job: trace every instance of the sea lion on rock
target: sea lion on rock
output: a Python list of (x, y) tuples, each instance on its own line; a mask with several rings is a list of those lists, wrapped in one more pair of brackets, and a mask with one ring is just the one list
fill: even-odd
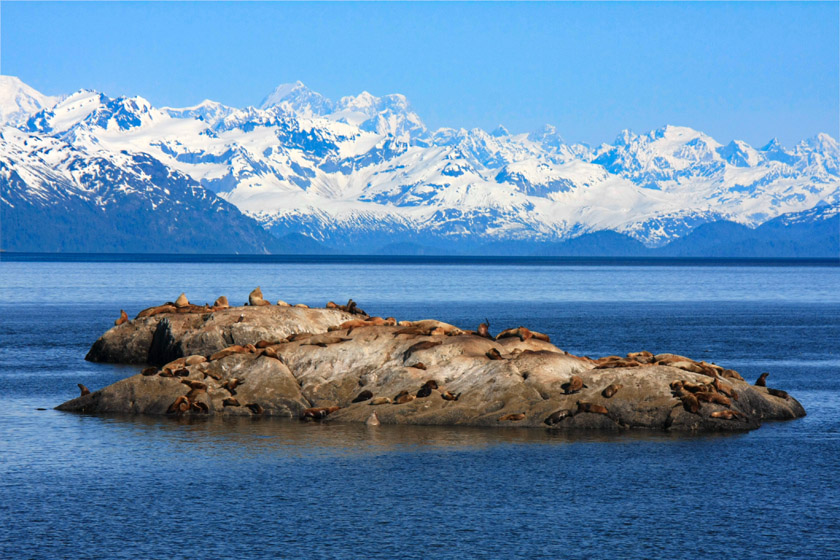
[(507, 414), (500, 417), (497, 421), (521, 421), (527, 416), (523, 413), (510, 413), (512, 414)]
[(248, 302), (250, 306), (267, 306), (272, 305), (267, 301), (263, 298), (264, 297), (259, 286), (249, 294), (249, 298)]
[(455, 395), (448, 390), (446, 390), (441, 393), (441, 397), (445, 400), (450, 401), (457, 401), (462, 393), (457, 393), (459, 394)]
[(197, 355), (192, 355), (185, 358), (184, 364), (187, 366), (191, 366), (206, 362), (207, 360), (205, 356)]
[(782, 390), (775, 389), (771, 388), (766, 388), (768, 394), (772, 395), (779, 398), (786, 399), (786, 400), (790, 398), (788, 393)]
[(149, 317), (164, 313), (176, 313), (176, 307), (171, 304), (163, 304), (165, 305), (157, 306), (145, 309), (138, 313), (137, 318)]
[(581, 402), (577, 402), (578, 413), (584, 413), (582, 412), (601, 414), (608, 415), (609, 413), (607, 408), (601, 405), (596, 404), (592, 403)]
[(627, 358), (638, 362), (644, 364), (649, 364), (654, 362), (654, 357), (652, 353), (647, 351), (641, 351), (639, 352), (633, 352), (627, 354)]
[(161, 377), (164, 377), (169, 378), (174, 376), (171, 370), (162, 370), (157, 374)]
[(192, 389), (196, 389), (205, 390), (207, 389), (207, 384), (200, 381), (188, 379), (183, 379), (179, 382), (188, 386)]
[(378, 405), (391, 404), (391, 399), (387, 397), (376, 397), (371, 399), (369, 405)]
[(235, 388), (240, 385), (245, 381), (239, 378), (232, 378), (222, 383), (221, 387), (227, 390), (232, 395), (236, 395)]
[(377, 412), (374, 412), (366, 419), (365, 424), (368, 426), (379, 426), (380, 422), (376, 413)]
[(332, 301), (328, 301), (325, 307), (325, 308), (330, 309), (337, 309), (339, 306), (335, 303)]
[(271, 342), (267, 340), (259, 340), (254, 346), (258, 349), (263, 349), (276, 344), (279, 344), (279, 342)]
[(310, 408), (303, 410), (300, 416), (300, 420), (319, 420), (324, 418), (330, 414), (340, 409), (340, 407), (336, 406), (330, 407), (324, 407)]
[(489, 320), (485, 319), (485, 322), (480, 324), (476, 332), (477, 336), (493, 340), (494, 338), (489, 331)]
[(288, 303), (282, 300), (278, 300), (276, 305), (280, 307), (290, 307), (292, 306)]
[(361, 402), (372, 399), (373, 393), (369, 390), (364, 390), (357, 395), (351, 402), (356, 403)]
[(86, 386), (78, 382), (77, 386), (79, 387), (80, 391), (80, 396), (84, 396), (90, 394), (91, 392)]
[(185, 293), (181, 293), (174, 303), (175, 308), (183, 308), (189, 306), (190, 304), (186, 296), (185, 297)]
[(737, 371), (729, 369), (725, 369), (724, 371), (720, 373), (721, 377), (735, 379), (740, 381), (744, 381), (744, 379)]
[(214, 308), (223, 309), (229, 308), (229, 304), (228, 299), (224, 296), (220, 296), (214, 301), (213, 306)]
[(255, 415), (261, 415), (263, 414), (265, 410), (264, 409), (260, 404), (256, 403), (251, 403), (244, 405)]
[(189, 370), (185, 368), (179, 368), (172, 372), (174, 377), (188, 377), (190, 374)]
[(416, 398), (425, 398), (431, 395), (433, 389), (438, 389), (438, 384), (433, 380), (429, 380), (420, 388), (416, 394)]
[(698, 401), (711, 403), (720, 404), (724, 406), (731, 406), (731, 400), (723, 394), (716, 393), (710, 392), (702, 391), (694, 394)]
[(399, 405), (400, 404), (405, 404), (412, 401), (416, 399), (417, 398), (413, 395), (409, 394), (403, 394), (394, 399), (394, 403)]
[(769, 372), (765, 372), (760, 375), (760, 376), (756, 382), (755, 382), (754, 386), (766, 387), (766, 380), (769, 375)]
[(141, 373), (144, 376), (150, 376), (155, 375), (158, 371), (156, 367), (147, 367), (142, 370)]
[(640, 363), (634, 360), (626, 359), (613, 359), (599, 363), (594, 369), (613, 369), (617, 368), (640, 367), (641, 365)]
[(684, 390), (680, 390), (678, 397), (682, 402), (683, 406), (686, 411), (696, 414), (698, 413), (701, 407), (700, 402), (695, 395), (689, 392)]
[(282, 355), (278, 354), (276, 350), (272, 347), (269, 347), (262, 349), (262, 355), (271, 358), (275, 359), (281, 362), (281, 363), (285, 363), (284, 359), (283, 359)]
[(237, 353), (249, 353), (249, 350), (245, 347), (238, 345), (232, 345), (221, 350), (215, 353), (210, 357), (210, 361), (215, 361)]
[(578, 392), (585, 387), (584, 383), (581, 377), (573, 375), (570, 380), (563, 386), (565, 394), (572, 394)]
[(502, 360), (504, 359), (498, 349), (494, 348), (491, 348), (490, 350), (485, 353), (485, 355), (488, 359), (493, 360)]
[(530, 331), (531, 335), (532, 338), (538, 340), (550, 343), (550, 339), (549, 335), (535, 331)]
[(170, 414), (182, 412), (186, 412), (190, 408), (190, 404), (189, 399), (185, 396), (179, 396), (168, 408), (166, 412)]
[(427, 370), (427, 368), (424, 363), (420, 362), (415, 363), (406, 367), (423, 370)]
[(228, 397), (223, 399), (222, 404), (223, 402), (223, 407), (233, 406), (237, 407), (241, 405), (240, 404), (238, 400), (234, 397)]
[(550, 426), (554, 425), (560, 422), (566, 418), (574, 416), (575, 413), (571, 410), (565, 409), (561, 409), (556, 411), (544, 420), (544, 423)]
[(523, 342), (533, 337), (533, 335), (530, 330), (525, 327), (521, 326), (520, 327), (508, 329), (505, 330), (496, 335), (495, 339), (499, 340), (503, 338), (514, 337), (518, 337)]
[(118, 326), (122, 324), (127, 322), (129, 320), (127, 314), (124, 310), (120, 310), (120, 317), (114, 322), (115, 326)]
[(739, 417), (744, 415), (736, 410), (721, 410), (710, 413), (710, 417), (731, 420), (737, 419)]
[(191, 409), (192, 409), (205, 414), (209, 413), (209, 408), (207, 404), (203, 402), (199, 401), (192, 401), (191, 404)]
[(612, 383), (602, 391), (602, 395), (606, 398), (610, 398), (614, 396), (624, 385)]
[(301, 303), (298, 303), (293, 306), (297, 308), (309, 309), (309, 306), (305, 304)]

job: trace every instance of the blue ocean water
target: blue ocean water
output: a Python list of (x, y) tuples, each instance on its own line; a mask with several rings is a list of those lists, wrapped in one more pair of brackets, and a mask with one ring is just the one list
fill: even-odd
[[(812, 263), (645, 263), (347, 259), (295, 262), (242, 258), (216, 260), (136, 257), (122, 262), (53, 262), (4, 256), (0, 270), (0, 558), (373, 557), (558, 557), (563, 558), (840, 557), (840, 268)], [(211, 302), (221, 294), (240, 304), (257, 284), (268, 298), (319, 305), (352, 297), (369, 313), (407, 318), (434, 317), (468, 327), (488, 318), (494, 330), (522, 324), (550, 334), (557, 345), (573, 353), (596, 356), (640, 350), (671, 351), (733, 367), (750, 380), (768, 370), (770, 385), (789, 391), (804, 404), (809, 416), (796, 421), (766, 424), (758, 431), (739, 435), (684, 436), (650, 433), (560, 435), (540, 430), (298, 424), (279, 420), (196, 420), (78, 415), (53, 411), (54, 406), (78, 394), (77, 382), (96, 389), (135, 373), (140, 368), (83, 362), (87, 349), (124, 309), (130, 314), (185, 293), (195, 303)]]

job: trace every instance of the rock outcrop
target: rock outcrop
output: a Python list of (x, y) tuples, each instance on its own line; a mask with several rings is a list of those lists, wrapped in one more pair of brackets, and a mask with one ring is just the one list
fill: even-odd
[(806, 414), (801, 405), (786, 393), (751, 385), (730, 369), (678, 355), (639, 352), (593, 360), (571, 355), (552, 344), (546, 336), (522, 327), (506, 330), (496, 339), (481, 329), (479, 333), (432, 320), (408, 322), (360, 316), (354, 304), (321, 309), (270, 305), (198, 309), (186, 313), (173, 308), (131, 320), (109, 330), (92, 347), (87, 360), (154, 364), (137, 375), (60, 405), (59, 410), (108, 413), (279, 416), (334, 421), (397, 424), (515, 426), (568, 430), (583, 429), (617, 430), (635, 428), (683, 431), (726, 431), (755, 429), (763, 419), (793, 419)]

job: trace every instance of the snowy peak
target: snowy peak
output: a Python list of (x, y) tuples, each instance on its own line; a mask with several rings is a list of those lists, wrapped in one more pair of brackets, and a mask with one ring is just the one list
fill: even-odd
[(312, 91), (301, 82), (297, 82), (280, 85), (263, 99), (260, 105), (261, 110), (279, 106), (284, 111), (307, 117), (324, 116), (334, 111), (334, 103), (319, 93)]
[(211, 100), (205, 100), (197, 105), (190, 107), (178, 108), (162, 107), (161, 111), (172, 118), (183, 119), (195, 119), (205, 121), (211, 126), (234, 112), (236, 109)]
[(754, 167), (760, 164), (764, 160), (764, 156), (758, 151), (753, 148), (743, 141), (736, 141), (734, 140), (727, 145), (717, 149), (718, 152), (722, 158), (731, 164), (738, 167)]
[(13, 76), (0, 76), (0, 124), (9, 124), (16, 125), (26, 121), (29, 116), (41, 110), (52, 106), (59, 101), (59, 97), (46, 96), (23, 82), (18, 78)]

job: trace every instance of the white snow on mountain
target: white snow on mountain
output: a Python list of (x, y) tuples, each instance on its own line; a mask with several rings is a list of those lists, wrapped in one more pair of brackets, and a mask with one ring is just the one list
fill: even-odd
[[(805, 211), (840, 194), (840, 144), (823, 133), (788, 150), (774, 140), (758, 150), (737, 139), (725, 144), (689, 127), (666, 126), (642, 135), (624, 130), (613, 143), (593, 148), (567, 143), (553, 126), (527, 134), (512, 134), (501, 126), (491, 133), (482, 130), (442, 129), (430, 133), (403, 95), (374, 96), (366, 92), (332, 101), (299, 83), (280, 85), (257, 107), (237, 109), (209, 101), (187, 108), (156, 108), (140, 97), (111, 97), (92, 91), (79, 91), (17, 123), (20, 129), (41, 138), (54, 138), (91, 157), (116, 157), (122, 153), (150, 155), (171, 169), (189, 176), (260, 221), (268, 229), (279, 234), (295, 232), (332, 244), (367, 235), (384, 239), (410, 235), (474, 242), (502, 240), (558, 240), (594, 231), (611, 230), (626, 233), (650, 246), (662, 245), (706, 222), (726, 219), (754, 227), (782, 214)], [(42, 158), (48, 157), (49, 147), (33, 148)]]
[(12, 76), (0, 76), (0, 124), (10, 124), (15, 125), (26, 120), (30, 115), (55, 104), (61, 98), (47, 96), (22, 82), (19, 78)]

